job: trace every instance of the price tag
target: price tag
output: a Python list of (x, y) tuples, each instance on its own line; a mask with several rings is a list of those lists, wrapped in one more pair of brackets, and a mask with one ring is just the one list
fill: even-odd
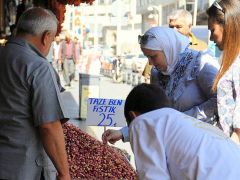
[(122, 127), (126, 126), (126, 121), (124, 115), (124, 106), (125, 102), (124, 100), (114, 99), (109, 99), (93, 98), (89, 98), (88, 100), (87, 117), (86, 121), (87, 125), (98, 126), (107, 126), (118, 127)]

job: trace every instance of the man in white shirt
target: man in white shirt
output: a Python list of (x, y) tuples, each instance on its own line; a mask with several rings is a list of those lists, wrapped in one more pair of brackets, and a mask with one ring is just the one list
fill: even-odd
[(128, 96), (126, 100), (124, 113), (129, 127), (130, 141), (135, 158), (136, 167), (139, 179), (166, 179), (181, 180), (188, 179), (193, 180), (197, 179), (202, 180), (208, 179), (215, 180), (223, 179), (228, 180), (232, 180), (239, 179), (240, 175), (240, 147), (227, 137), (222, 131), (215, 127), (186, 115), (168, 107), (169, 102), (163, 91), (157, 85), (141, 84), (133, 89)]

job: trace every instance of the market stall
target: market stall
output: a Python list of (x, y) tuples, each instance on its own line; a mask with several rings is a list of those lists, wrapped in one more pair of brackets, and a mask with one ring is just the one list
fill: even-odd
[(121, 151), (114, 147), (107, 145), (105, 145), (101, 142), (97, 140), (70, 123), (63, 124), (63, 127), (65, 136), (66, 146), (70, 168), (70, 172), (71, 178), (75, 180), (78, 179), (99, 179), (97, 180), (106, 179), (126, 179), (131, 180), (136, 179), (136, 172), (130, 164), (125, 156)]

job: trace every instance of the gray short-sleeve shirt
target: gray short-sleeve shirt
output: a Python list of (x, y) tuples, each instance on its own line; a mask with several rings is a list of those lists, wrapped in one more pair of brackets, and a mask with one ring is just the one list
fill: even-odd
[(33, 92), (32, 93), (32, 105), (34, 121), (34, 125), (37, 126), (46, 122), (56, 120), (63, 119), (64, 117), (64, 113), (62, 109), (62, 104), (61, 99), (59, 95), (60, 93), (59, 88), (57, 85), (56, 78), (54, 78), (55, 75), (52, 68), (48, 66), (47, 67), (45, 63), (43, 64), (42, 64), (33, 72), (29, 78), (28, 83), (31, 84)]
[(0, 52), (0, 179), (39, 179), (43, 164), (42, 159), (42, 153), (43, 149), (37, 126), (49, 122), (65, 119), (67, 115), (64, 111), (63, 105), (61, 101), (59, 89), (56, 79), (56, 76), (53, 69), (44, 57), (31, 45), (22, 39), (18, 39), (16, 38), (9, 41), (5, 47), (1, 47)]

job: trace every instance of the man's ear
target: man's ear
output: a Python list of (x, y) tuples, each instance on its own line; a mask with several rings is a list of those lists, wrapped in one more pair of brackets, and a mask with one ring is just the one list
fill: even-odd
[(133, 119), (140, 115), (142, 113), (140, 113), (136, 111), (129, 111), (129, 115), (131, 118), (132, 119)]
[(190, 32), (192, 29), (192, 24), (190, 24), (189, 26)]
[(41, 41), (44, 46), (48, 43), (51, 37), (51, 32), (49, 31), (44, 31), (44, 33), (42, 35)]

